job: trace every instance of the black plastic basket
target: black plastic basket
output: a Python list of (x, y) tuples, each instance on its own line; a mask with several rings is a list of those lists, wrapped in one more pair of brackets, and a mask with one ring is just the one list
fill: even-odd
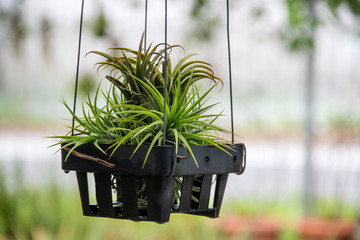
[[(241, 174), (245, 170), (246, 157), (244, 144), (238, 144), (234, 145), (235, 152), (231, 151), (232, 156), (213, 146), (195, 146), (191, 148), (197, 161), (198, 168), (190, 155), (186, 160), (178, 155), (188, 155), (186, 149), (180, 147), (176, 156), (174, 146), (154, 146), (143, 168), (143, 162), (149, 146), (141, 146), (131, 158), (136, 146), (123, 145), (118, 148), (111, 158), (100, 151), (92, 143), (77, 148), (76, 153), (85, 154), (94, 158), (103, 159), (114, 165), (113, 169), (95, 162), (88, 161), (71, 153), (65, 162), (69, 150), (62, 149), (62, 169), (66, 171), (76, 171), (83, 212), (83, 215), (124, 219), (136, 221), (152, 221), (160, 223), (169, 222), (170, 213), (181, 213), (192, 214), (216, 218), (219, 214), (229, 173)], [(146, 207), (138, 207), (137, 182), (140, 179), (145, 182), (148, 203)], [(180, 204), (174, 204), (173, 197), (175, 182), (175, 177), (181, 177), (182, 181)], [(94, 173), (96, 203), (90, 204), (88, 177), (88, 173)], [(196, 196), (199, 201), (193, 201), (192, 196)], [(201, 190), (194, 191), (193, 185)], [(117, 193), (114, 197), (113, 191), (114, 187)], [(212, 193), (212, 183), (215, 187)], [(108, 148), (105, 144), (104, 149)]]

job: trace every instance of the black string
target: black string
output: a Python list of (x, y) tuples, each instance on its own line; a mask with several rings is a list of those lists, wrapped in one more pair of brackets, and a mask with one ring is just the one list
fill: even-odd
[(148, 15), (147, 17), (148, 9), (148, 0), (146, 0), (145, 3), (145, 23), (144, 38), (144, 52), (146, 52), (147, 48), (147, 23)]
[[(84, 4), (84, 0), (82, 0), (81, 13), (80, 22), (79, 37), (78, 48), (77, 65), (75, 83), (74, 101), (73, 110), (73, 114), (75, 114), (76, 108), (77, 93), (79, 74), (80, 56), (81, 48), (82, 30), (83, 20)], [(72, 123), (72, 135), (74, 135), (75, 119), (73, 116)]]
[(231, 61), (231, 57), (230, 38), (230, 22), (229, 17), (230, 13), (229, 8), (229, 0), (226, 1), (227, 20), (227, 34), (228, 52), (228, 58), (229, 76), (230, 95), (230, 102), (231, 120), (231, 126), (232, 140), (232, 144), (234, 144), (234, 129), (233, 112), (233, 96), (232, 91), (233, 93), (232, 86), (232, 76)]
[(163, 145), (167, 144), (166, 143), (166, 131), (167, 127), (166, 126), (166, 122), (167, 118), (166, 117), (166, 112), (167, 94), (167, 60), (168, 62), (167, 55), (167, 0), (165, 0), (165, 56), (164, 79), (164, 89), (163, 93), (164, 99), (164, 115), (163, 134)]

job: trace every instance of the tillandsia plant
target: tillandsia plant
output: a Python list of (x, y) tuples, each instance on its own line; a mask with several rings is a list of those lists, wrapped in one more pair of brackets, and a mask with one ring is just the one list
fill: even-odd
[[(162, 145), (164, 134), (164, 119), (166, 123), (166, 145), (175, 145), (176, 154), (179, 146), (184, 146), (197, 164), (195, 157), (191, 149), (191, 145), (212, 145), (224, 151), (230, 155), (233, 150), (222, 137), (218, 136), (219, 132), (228, 133), (228, 131), (215, 125), (214, 121), (220, 117), (222, 113), (209, 113), (210, 109), (214, 108), (218, 103), (206, 105), (206, 99), (215, 87), (223, 84), (220, 78), (215, 76), (210, 64), (200, 60), (192, 60), (195, 54), (186, 55), (173, 66), (170, 57), (171, 49), (182, 47), (178, 45), (172, 45), (166, 46), (167, 52), (164, 44), (158, 44), (143, 50), (143, 38), (137, 51), (126, 48), (110, 48), (118, 55), (111, 55), (103, 52), (95, 51), (89, 53), (101, 55), (105, 60), (97, 63), (98, 71), (110, 70), (105, 78), (111, 83), (109, 88), (105, 90), (100, 90), (101, 82), (92, 99), (89, 94), (87, 100), (82, 106), (82, 117), (75, 114), (64, 100), (63, 103), (77, 123), (74, 127), (69, 127), (71, 131), (66, 136), (54, 136), (61, 140), (54, 145), (61, 144), (61, 148), (69, 151), (67, 157), (71, 154), (79, 154), (75, 149), (81, 145), (91, 143), (110, 158), (121, 145), (136, 145), (133, 156), (142, 145), (150, 146), (143, 162), (143, 168), (149, 155), (155, 145)], [(177, 177), (174, 192), (174, 201), (179, 200), (182, 179)], [(200, 92), (197, 83), (206, 80), (215, 83), (204, 92)], [(143, 191), (143, 182), (139, 177), (138, 181), (139, 199), (146, 200), (146, 195)], [(100, 106), (99, 101), (101, 96), (106, 104)], [(108, 149), (102, 149), (103, 144), (108, 145)], [(167, 62), (163, 59), (167, 53)], [(166, 97), (162, 96), (166, 91)], [(118, 175), (115, 179), (121, 179)]]
[[(109, 75), (105, 78), (112, 83), (110, 89), (100, 91), (100, 83), (93, 99), (88, 95), (87, 101), (82, 106), (82, 118), (72, 111), (65, 101), (62, 101), (78, 124), (66, 135), (53, 137), (61, 139), (57, 144), (62, 144), (62, 149), (71, 146), (68, 156), (78, 147), (87, 143), (92, 143), (101, 151), (111, 157), (117, 148), (124, 144), (137, 145), (134, 154), (141, 145), (145, 144), (150, 146), (143, 163), (143, 167), (150, 152), (154, 145), (161, 145), (163, 140), (164, 111), (166, 114), (166, 144), (175, 145), (177, 153), (178, 146), (184, 146), (194, 158), (196, 164), (196, 160), (191, 149), (191, 145), (213, 145), (230, 154), (231, 148), (227, 145), (225, 140), (217, 135), (218, 132), (228, 133), (228, 131), (214, 125), (214, 121), (222, 115), (222, 113), (209, 114), (209, 110), (218, 104), (205, 105), (207, 96), (218, 84), (222, 84), (221, 79), (215, 76), (209, 64), (203, 61), (189, 59), (196, 54), (189, 54), (180, 59), (173, 68), (170, 57), (168, 52), (166, 64), (164, 60), (165, 49), (164, 44), (159, 44), (154, 47), (150, 47), (145, 50), (142, 49), (143, 38), (137, 51), (126, 48), (111, 48), (112, 51), (120, 52), (119, 56), (113, 56), (103, 52), (95, 51), (90, 52), (104, 57), (105, 61), (98, 62), (98, 71), (110, 67)], [(200, 80), (208, 80), (215, 83), (206, 92), (200, 93), (196, 83)], [(165, 83), (164, 71), (166, 67), (167, 73), (166, 82), (167, 80), (166, 103), (163, 95)], [(98, 106), (98, 100), (100, 94), (105, 101), (105, 106)], [(110, 144), (109, 150), (104, 151), (99, 144)], [(176, 45), (169, 45), (168, 50), (182, 46)]]

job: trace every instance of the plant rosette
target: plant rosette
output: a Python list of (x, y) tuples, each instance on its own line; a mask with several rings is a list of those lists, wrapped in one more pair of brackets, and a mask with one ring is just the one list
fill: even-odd
[[(156, 175), (163, 174), (167, 177), (173, 177), (175, 172), (179, 171), (175, 162), (184, 159), (192, 160), (193, 169), (199, 169), (207, 162), (208, 154), (192, 150), (201, 146), (209, 146), (221, 153), (218, 162), (225, 158), (231, 159), (231, 164), (220, 168), (213, 173), (243, 172), (244, 165), (244, 145), (231, 145), (219, 135), (230, 132), (213, 124), (223, 113), (210, 113), (219, 103), (205, 105), (211, 91), (219, 84), (223, 84), (220, 78), (215, 76), (210, 64), (200, 60), (192, 60), (195, 54), (186, 55), (173, 66), (169, 55), (172, 50), (181, 47), (177, 45), (166, 46), (169, 51), (165, 52), (165, 45), (161, 43), (143, 50), (142, 38), (138, 50), (118, 47), (109, 49), (116, 52), (115, 56), (103, 52), (95, 51), (90, 52), (99, 55), (105, 59), (97, 63), (98, 71), (110, 70), (105, 77), (111, 84), (107, 90), (101, 90), (99, 85), (93, 98), (88, 94), (87, 100), (83, 103), (81, 117), (72, 110), (64, 100), (63, 102), (76, 123), (65, 136), (53, 136), (60, 140), (54, 145), (60, 145), (63, 157), (63, 170), (69, 170), (95, 172), (102, 171), (123, 174)], [(147, 206), (146, 181), (138, 177), (135, 182), (138, 201), (138, 207)], [(171, 188), (175, 203), (179, 203), (185, 178), (177, 176), (175, 183)], [(74, 167), (71, 163), (80, 159), (85, 160), (88, 165), (90, 160), (96, 164), (95, 170), (91, 168)], [(215, 83), (204, 91), (200, 91), (197, 82), (206, 80)], [(195, 184), (198, 177), (194, 175), (194, 180), (191, 185), (191, 191), (197, 192), (200, 188)], [(158, 157), (171, 159), (168, 164), (160, 161)], [(113, 175), (117, 180), (111, 182), (119, 182), (124, 177)], [(194, 201), (199, 201), (195, 194), (190, 195)], [(163, 156), (164, 149), (172, 149)], [(100, 96), (105, 104), (99, 105)], [(195, 170), (190, 174), (202, 174)], [(159, 169), (166, 169), (162, 173)]]

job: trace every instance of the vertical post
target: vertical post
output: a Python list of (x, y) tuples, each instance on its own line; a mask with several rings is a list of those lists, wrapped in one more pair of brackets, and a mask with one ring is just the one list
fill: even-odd
[[(314, 106), (314, 82), (315, 46), (315, 27), (310, 25), (311, 29), (311, 36), (313, 45), (308, 51), (306, 68), (305, 91), (305, 152), (304, 179), (304, 211), (306, 215), (309, 215), (312, 211), (314, 181), (313, 172), (313, 138)], [(311, 18), (311, 25), (316, 17), (314, 7), (315, 0), (308, 0), (309, 13)]]

